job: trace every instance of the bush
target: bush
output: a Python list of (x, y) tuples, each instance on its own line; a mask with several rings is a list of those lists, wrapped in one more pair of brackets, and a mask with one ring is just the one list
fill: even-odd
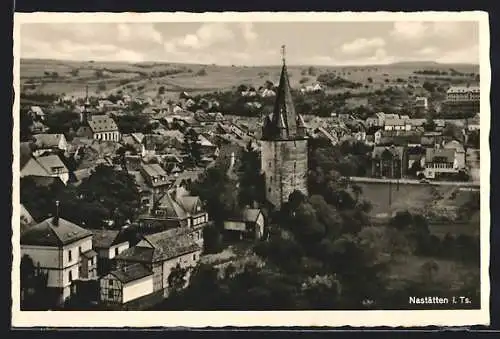
[(309, 81), (309, 78), (308, 77), (304, 77), (300, 79), (299, 83), (301, 84), (305, 83)]
[(206, 70), (205, 69), (201, 69), (195, 74), (198, 76), (206, 76), (207, 74)]

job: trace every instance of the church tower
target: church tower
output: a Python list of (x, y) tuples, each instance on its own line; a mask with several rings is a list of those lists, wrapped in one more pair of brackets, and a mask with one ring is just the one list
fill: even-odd
[(88, 120), (90, 112), (90, 103), (88, 95), (88, 85), (86, 85), (86, 95), (84, 105), (82, 110), (80, 113), (80, 123), (82, 124), (86, 124)]
[(282, 46), (283, 64), (273, 112), (264, 119), (261, 143), (261, 170), (264, 174), (265, 182), (266, 197), (277, 209), (281, 208), (282, 204), (288, 201), (289, 195), (297, 189), (307, 196), (308, 148), (308, 143), (305, 124), (303, 118), (296, 113), (291, 93), (285, 58), (285, 46)]

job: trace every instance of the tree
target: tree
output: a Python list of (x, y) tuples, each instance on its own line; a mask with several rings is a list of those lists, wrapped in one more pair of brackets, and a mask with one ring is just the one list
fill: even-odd
[(186, 164), (189, 167), (194, 167), (198, 165), (201, 159), (201, 146), (199, 141), (199, 137), (194, 129), (187, 129), (184, 134), (184, 138), (183, 147), (184, 153), (187, 155)]
[(70, 129), (77, 130), (80, 123), (80, 119), (79, 114), (75, 112), (62, 111), (60, 112), (55, 112), (46, 116), (45, 122), (51, 133), (55, 133), (66, 134)]
[(183, 289), (186, 285), (187, 281), (187, 278), (188, 268), (184, 267), (181, 267), (179, 263), (171, 270), (171, 271), (168, 277), (168, 284), (170, 292), (174, 292), (174, 293), (178, 292)]
[(264, 199), (264, 187), (263, 178), (260, 172), (260, 153), (258, 150), (254, 149), (251, 142), (249, 142), (244, 150), (241, 154), (241, 159), (239, 171), (240, 174), (239, 181), (241, 189), (239, 191), (239, 197), (238, 199), (241, 206), (251, 205), (255, 202), (262, 202)]
[(463, 132), (461, 128), (456, 125), (452, 123), (446, 123), (442, 133), (444, 137), (445, 136), (448, 136), (453, 138), (458, 141), (463, 142), (465, 137)]
[(70, 73), (72, 76), (77, 77), (79, 74), (79, 69), (77, 68), (73, 69), (72, 69)]
[(165, 86), (160, 86), (158, 90), (158, 94), (161, 95), (165, 94), (166, 90)]
[(434, 131), (436, 127), (436, 125), (432, 117), (430, 116), (429, 115), (425, 123), (424, 124), (424, 129), (427, 131)]
[(302, 77), (299, 82), (301, 84), (307, 83), (309, 81), (309, 77)]
[(96, 203), (95, 207), (102, 208), (107, 211), (107, 216), (116, 220), (120, 223), (128, 219), (133, 219), (135, 213), (139, 206), (139, 192), (134, 177), (123, 171), (117, 171), (110, 167), (103, 165), (99, 165), (95, 169), (91, 176), (84, 179), (79, 187), (79, 193), (84, 203), (91, 204), (86, 207), (90, 207)]
[(370, 77), (368, 77), (367, 80), (369, 83), (373, 83), (373, 79)]
[(316, 76), (316, 69), (312, 66), (311, 65), (308, 69), (308, 74), (311, 76)]
[(198, 181), (193, 184), (192, 189), (192, 193), (199, 196), (201, 200), (206, 203), (207, 211), (208, 213), (214, 221), (217, 227), (222, 227), (222, 222), (238, 208), (238, 189), (235, 182), (229, 179), (226, 172), (223, 168), (216, 166), (207, 169), (201, 176)]
[(19, 129), (20, 135), (20, 141), (23, 142), (28, 141), (31, 139), (32, 135), (30, 128), (33, 122), (31, 117), (26, 110), (21, 110), (20, 115), (20, 125)]
[(238, 93), (244, 92), (248, 90), (248, 86), (244, 84), (240, 84), (237, 88)]
[(196, 71), (196, 76), (206, 76), (207, 74), (207, 73), (206, 69), (200, 69), (197, 73)]

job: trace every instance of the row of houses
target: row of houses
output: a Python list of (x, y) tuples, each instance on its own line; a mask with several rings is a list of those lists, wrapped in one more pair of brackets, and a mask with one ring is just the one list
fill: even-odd
[(414, 175), (431, 179), (437, 179), (444, 176), (455, 175), (466, 170), (466, 153), (462, 145), (456, 139), (445, 143), (441, 146), (437, 145), (431, 147), (427, 147), (420, 145), (405, 145), (375, 146), (371, 154), (372, 164), (372, 177), (401, 178), (408, 174)]

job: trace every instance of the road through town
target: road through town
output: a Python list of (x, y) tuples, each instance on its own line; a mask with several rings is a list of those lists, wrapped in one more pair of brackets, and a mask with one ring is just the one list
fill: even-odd
[(399, 181), (399, 184), (410, 184), (429, 185), (452, 186), (479, 188), (481, 184), (477, 181), (466, 182), (454, 181), (433, 181), (429, 180), (428, 183), (421, 182), (420, 180), (414, 179), (405, 179), (407, 178), (399, 179), (379, 178), (361, 177), (350, 177), (350, 180), (355, 182), (374, 183), (392, 183), (397, 184)]

